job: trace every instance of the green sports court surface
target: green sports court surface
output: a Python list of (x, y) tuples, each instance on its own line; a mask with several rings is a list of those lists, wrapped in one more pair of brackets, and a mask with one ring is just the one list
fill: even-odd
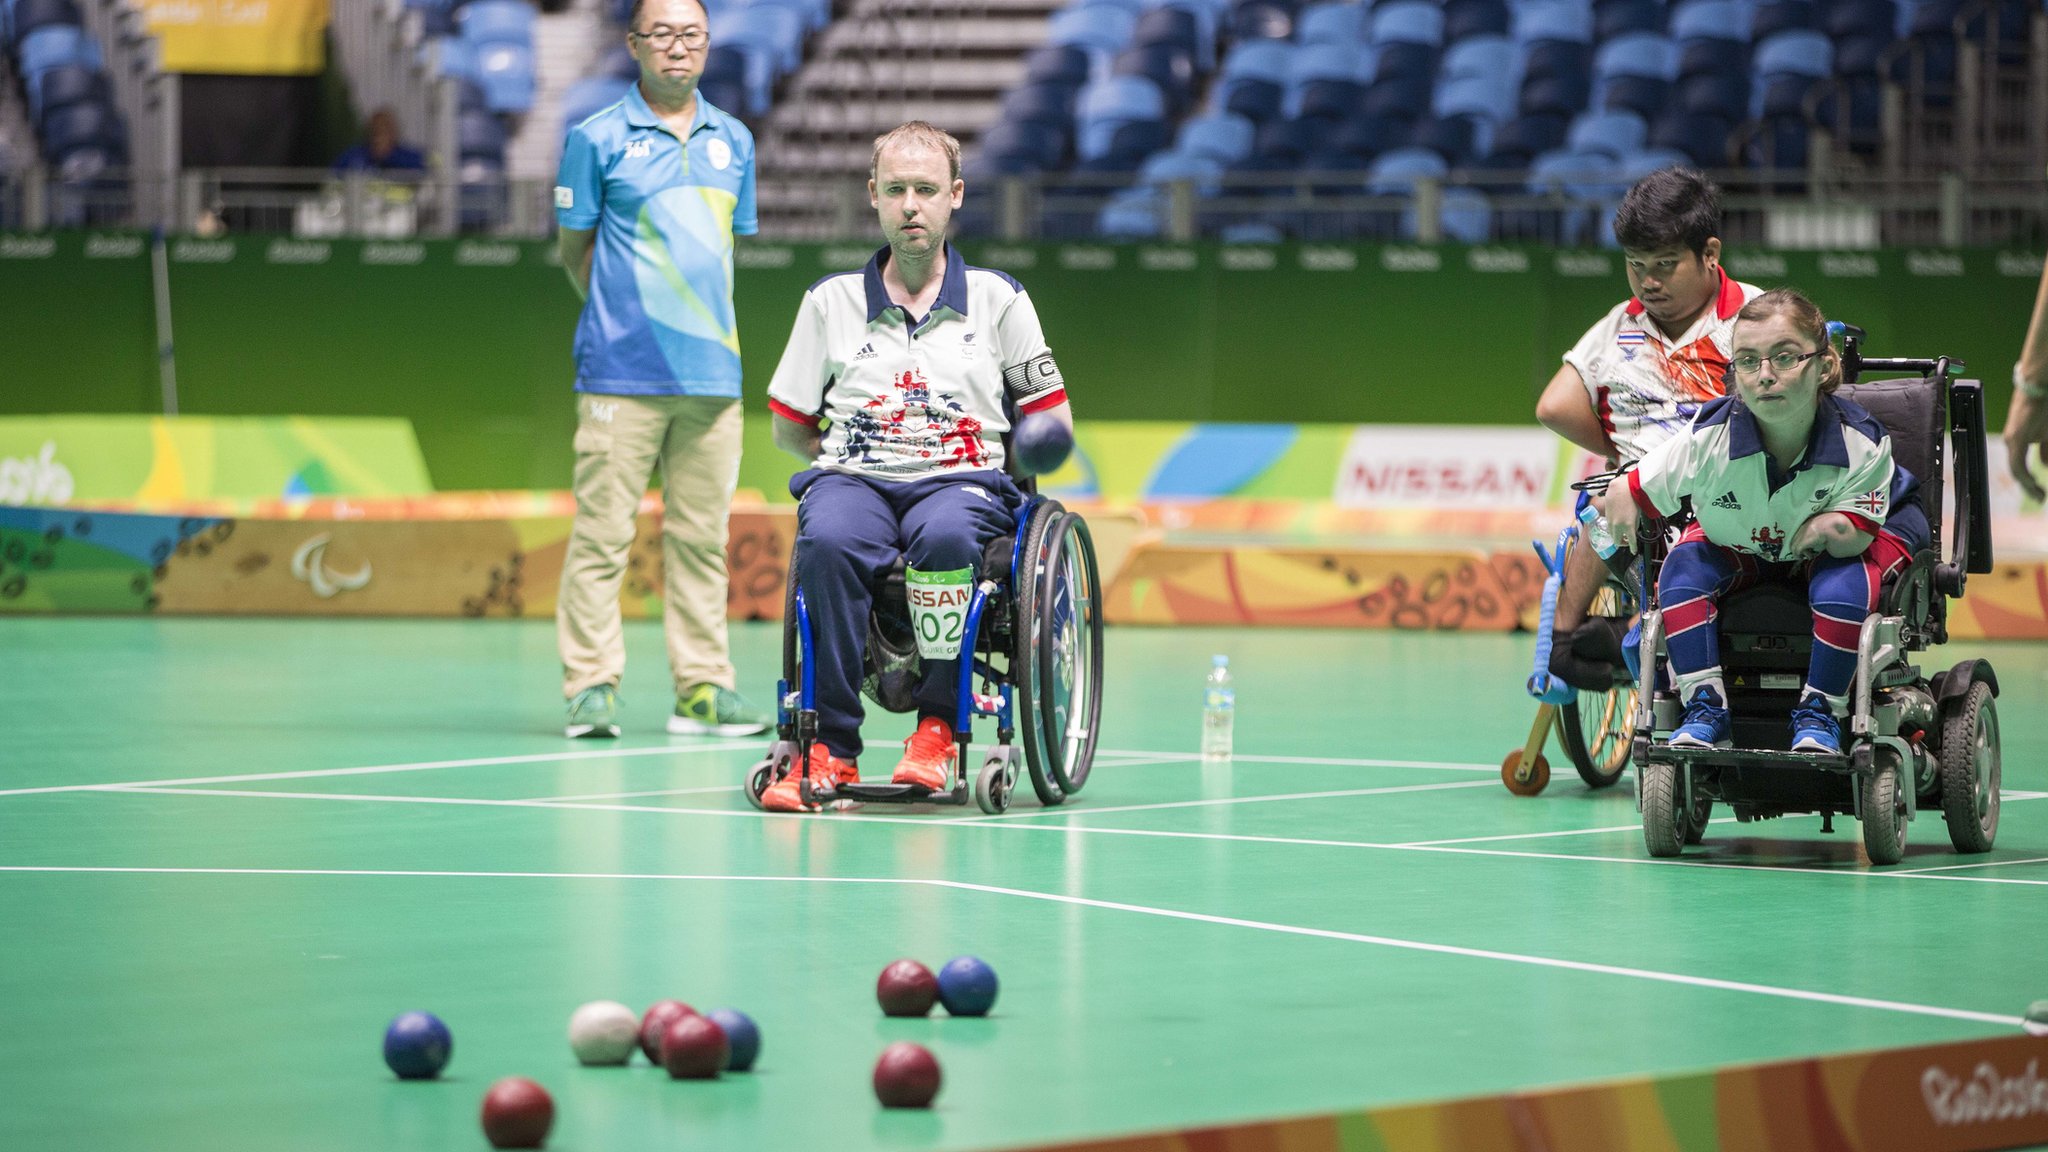
[[(1450, 1097), (1778, 1058), (2008, 1034), (2048, 981), (2048, 723), (2040, 708), (2048, 647), (1958, 643), (1923, 664), (1987, 654), (2002, 678), (2006, 807), (1995, 854), (1955, 857), (1937, 812), (1921, 813), (1903, 866), (1870, 870), (1852, 820), (1822, 837), (1817, 817), (1714, 827), (1681, 861), (1648, 860), (1627, 785), (1595, 795), (1565, 767), (1536, 800), (1505, 793), (1496, 766), (1527, 735), (1526, 638), (1321, 631), (1111, 630), (1101, 755), (1088, 789), (1063, 809), (1041, 810), (1024, 785), (1010, 813), (887, 808), (805, 817), (755, 813), (737, 785), (766, 742), (665, 737), (666, 683), (656, 628), (631, 625), (625, 739), (609, 745), (562, 741), (550, 623), (0, 619), (0, 1149), (481, 1149), (476, 1106), (494, 1078), (526, 1074), (554, 1093), (558, 1150), (988, 1148)], [(765, 1034), (759, 1070), (708, 1084), (671, 1082), (656, 1068), (578, 1068), (563, 1035), (577, 1004), (606, 997), (640, 1008), (663, 996), (749, 1011)], [(1003, 993), (990, 1019), (883, 1019), (872, 996), (876, 972), (900, 955), (938, 963), (971, 951), (997, 967)], [(867, 1087), (874, 1055), (898, 1038), (928, 1043), (945, 1066), (946, 1086), (930, 1113), (883, 1112)], [(437, 1012), (454, 1030), (455, 1058), (440, 1082), (397, 1082), (378, 1058), (383, 1024), (415, 1007)], [(1239, 685), (1238, 758), (1220, 767), (1195, 760), (1200, 686), (1211, 652), (1230, 652)], [(774, 676), (777, 625), (734, 627), (744, 689), (765, 702)], [(871, 718), (867, 773), (885, 776), (906, 721)]]

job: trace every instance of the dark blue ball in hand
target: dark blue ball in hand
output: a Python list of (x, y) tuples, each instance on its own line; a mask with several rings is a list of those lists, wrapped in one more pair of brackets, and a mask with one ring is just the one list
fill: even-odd
[(1028, 476), (1036, 476), (1055, 471), (1065, 462), (1073, 447), (1072, 431), (1055, 416), (1040, 413), (1024, 415), (1019, 421), (1012, 436), (1012, 446), (1020, 472)]

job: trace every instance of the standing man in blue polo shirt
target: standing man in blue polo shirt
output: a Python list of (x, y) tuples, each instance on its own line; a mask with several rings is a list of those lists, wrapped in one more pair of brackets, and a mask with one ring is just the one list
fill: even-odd
[(575, 336), (578, 404), (574, 476), (577, 511), (564, 559), (557, 616), (570, 737), (617, 737), (617, 688), (626, 662), (618, 602), (638, 505), (657, 464), (662, 474), (666, 635), (677, 700), (669, 732), (738, 735), (764, 731), (770, 719), (737, 695), (727, 639), (727, 522), (741, 455), (741, 360), (732, 298), (733, 236), (756, 232), (754, 143), (749, 130), (696, 92), (710, 46), (708, 19), (700, 0), (637, 0), (630, 14), (627, 42), (641, 68), (640, 80), (620, 102), (579, 124), (566, 139), (555, 196), (562, 263), (584, 306)]

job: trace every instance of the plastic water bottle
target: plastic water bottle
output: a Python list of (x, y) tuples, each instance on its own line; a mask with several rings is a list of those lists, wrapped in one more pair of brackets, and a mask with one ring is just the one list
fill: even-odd
[(1213, 657), (1212, 669), (1205, 681), (1201, 753), (1204, 760), (1229, 760), (1232, 754), (1234, 715), (1234, 689), (1227, 656), (1219, 654)]
[(1578, 517), (1587, 529), (1587, 538), (1598, 556), (1605, 559), (1614, 555), (1619, 547), (1613, 538), (1609, 520), (1599, 509), (1597, 504), (1589, 501), (1578, 513)]

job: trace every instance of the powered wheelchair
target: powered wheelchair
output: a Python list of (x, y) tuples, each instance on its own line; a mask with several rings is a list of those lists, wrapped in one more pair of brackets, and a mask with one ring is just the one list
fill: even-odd
[[(1798, 813), (1819, 814), (1828, 833), (1837, 814), (1857, 817), (1867, 857), (1875, 865), (1895, 864), (1904, 857), (1908, 825), (1923, 808), (1939, 808), (1957, 852), (1985, 852), (1993, 845), (1999, 817), (2000, 755), (1996, 677), (1988, 660), (1967, 659), (1927, 677), (1912, 661), (1914, 654), (1947, 641), (1948, 601), (1963, 596), (1967, 576), (1992, 570), (1984, 411), (1980, 382), (1951, 378), (1964, 365), (1951, 359), (1863, 359), (1858, 348), (1861, 330), (1843, 325), (1843, 395), (1861, 405), (1889, 430), (1895, 461), (1916, 476), (1933, 543), (1885, 583), (1875, 612), (1863, 622), (1841, 754), (1790, 751), (1786, 720), (1800, 693), (1813, 640), (1811, 613), (1802, 589), (1771, 583), (1736, 593), (1721, 602), (1717, 624), (1735, 747), (1722, 749), (1671, 747), (1667, 742), (1683, 709), (1665, 671), (1664, 635), (1654, 576), (1669, 534), (1661, 527), (1642, 525), (1643, 556), (1632, 574), (1644, 590), (1630, 750), (1646, 848), (1654, 857), (1673, 857), (1702, 839), (1717, 802), (1743, 823)], [(1892, 374), (1891, 378), (1858, 383), (1865, 371)], [(1947, 558), (1942, 555), (1944, 520), (1952, 531)], [(1944, 477), (1944, 433), (1953, 475)]]
[[(1012, 533), (992, 539), (976, 571), (962, 631), (958, 712), (952, 723), (958, 745), (953, 777), (942, 790), (911, 784), (865, 783), (819, 788), (799, 778), (806, 805), (843, 806), (863, 802), (965, 805), (969, 800), (968, 758), (973, 717), (994, 717), (998, 742), (988, 750), (970, 788), (973, 801), (989, 815), (1007, 810), (1023, 764), (1041, 804), (1058, 805), (1085, 786), (1092, 765), (1100, 716), (1104, 638), (1099, 573), (1092, 538), (1085, 520), (1022, 481), (1027, 496)], [(818, 735), (811, 623), (792, 548), (784, 615), (782, 675), (777, 686), (776, 736), (767, 755), (747, 775), (744, 794), (758, 808), (766, 788), (806, 764)], [(862, 693), (887, 712), (911, 713), (922, 667), (907, 598), (901, 557), (877, 584), (867, 635)]]

